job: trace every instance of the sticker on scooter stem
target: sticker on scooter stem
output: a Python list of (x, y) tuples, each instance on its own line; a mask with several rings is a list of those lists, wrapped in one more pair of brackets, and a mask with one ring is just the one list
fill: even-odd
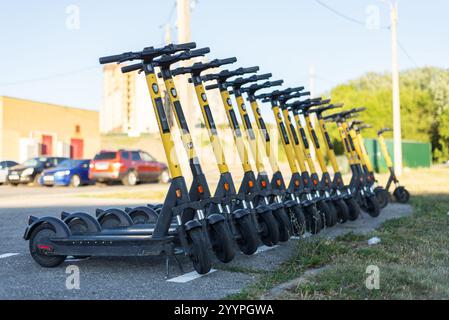
[(201, 97), (203, 101), (203, 102), (207, 102), (207, 97), (205, 93), (202, 93)]
[(159, 92), (159, 88), (157, 84), (153, 84), (152, 87), (153, 92), (156, 94), (160, 93)]
[(244, 112), (248, 112), (247, 111), (245, 104), (243, 104), (242, 103), (241, 108)]
[(228, 106), (231, 107), (232, 106), (232, 102), (230, 98), (228, 98), (227, 101)]
[(176, 89), (172, 88), (174, 89), (171, 89), (171, 93), (174, 98), (178, 97), (177, 96), (177, 93)]

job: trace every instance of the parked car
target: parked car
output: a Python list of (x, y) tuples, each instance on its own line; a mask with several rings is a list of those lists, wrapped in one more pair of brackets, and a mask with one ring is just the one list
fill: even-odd
[(18, 163), (13, 161), (1, 161), (0, 164), (0, 185), (2, 185), (8, 182), (7, 178), (9, 173), (10, 168), (15, 166), (19, 164)]
[(12, 186), (16, 186), (20, 184), (31, 184), (37, 185), (39, 181), (41, 175), (44, 170), (55, 167), (63, 161), (67, 160), (67, 158), (59, 157), (37, 157), (39, 158), (34, 158), (27, 161), (22, 164), (12, 167), (8, 175), (8, 181)]
[(89, 184), (91, 182), (89, 178), (89, 170), (90, 160), (66, 160), (62, 162), (56, 167), (51, 169), (45, 170), (42, 174), (39, 180), (39, 183), (44, 186), (71, 186), (75, 188), (85, 185)]
[(157, 161), (150, 155), (146, 152), (139, 150), (120, 150), (118, 151), (103, 151), (97, 154), (90, 165), (89, 178), (94, 181), (104, 183), (118, 181), (122, 182), (124, 185), (133, 186), (140, 182), (149, 182), (158, 181), (167, 184), (170, 180), (169, 172), (166, 165)]

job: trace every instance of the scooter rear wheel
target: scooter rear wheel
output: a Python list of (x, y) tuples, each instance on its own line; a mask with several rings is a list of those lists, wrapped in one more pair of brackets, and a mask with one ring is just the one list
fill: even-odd
[(302, 210), (299, 205), (297, 205), (290, 208), (289, 208), (291, 216), (292, 223), (293, 229), (293, 234), (297, 236), (303, 236), (306, 231), (306, 219), (304, 214)]
[(370, 195), (365, 198), (366, 202), (366, 210), (369, 215), (374, 218), (379, 216), (381, 211), (379, 205), (377, 198), (375, 195)]
[(345, 202), (341, 199), (333, 201), (333, 205), (334, 205), (337, 212), (338, 219), (338, 223), (344, 224), (345, 223), (349, 220), (349, 209)]
[(393, 194), (397, 202), (404, 204), (409, 202), (410, 198), (410, 194), (404, 187), (400, 186), (401, 187), (396, 188)]
[(201, 229), (194, 229), (187, 232), (190, 239), (191, 249), (191, 253), (190, 258), (193, 264), (194, 269), (200, 274), (203, 275), (209, 273), (211, 269), (211, 262), (208, 255), (207, 244), (205, 237)]
[(291, 235), (292, 226), (287, 214), (286, 213), (284, 209), (285, 208), (280, 208), (274, 211), (273, 210), (273, 215), (277, 222), (279, 229), (279, 241), (282, 242), (286, 242), (290, 239)]
[(358, 219), (360, 215), (360, 211), (361, 211), (360, 207), (353, 197), (352, 197), (345, 200), (347, 206), (349, 210), (349, 219), (350, 221), (354, 221)]
[(214, 252), (218, 260), (224, 263), (229, 263), (234, 259), (235, 255), (233, 243), (231, 234), (225, 222), (226, 221), (221, 221), (210, 226), (209, 233), (210, 240), (212, 245), (212, 249)]
[(384, 208), (388, 205), (390, 196), (387, 190), (382, 187), (379, 186), (374, 189), (374, 192), (376, 196), (379, 203), (379, 207), (383, 209)]
[(322, 219), (324, 216), (324, 223), (326, 227), (332, 227), (336, 225), (337, 221), (337, 213), (335, 208), (331, 202), (330, 201), (328, 202), (320, 201), (316, 204), (318, 208), (322, 214)]
[(248, 255), (253, 255), (257, 251), (258, 245), (258, 241), (257, 232), (251, 222), (250, 216), (247, 215), (235, 221), (236, 228), (237, 228), (241, 239), (238, 239), (237, 244), (243, 254)]
[(276, 220), (271, 212), (265, 212), (267, 213), (260, 214), (259, 223), (262, 229), (261, 232), (260, 237), (263, 244), (270, 247), (277, 245), (280, 237), (278, 224)]
[(50, 225), (45, 223), (38, 226), (32, 233), (30, 237), (29, 246), (29, 250), (32, 257), (39, 265), (45, 268), (53, 268), (57, 267), (62, 264), (65, 260), (67, 256), (49, 256), (42, 253), (43, 247), (41, 247), (46, 245), (50, 246), (49, 241), (50, 238), (54, 238), (56, 235), (54, 228)]

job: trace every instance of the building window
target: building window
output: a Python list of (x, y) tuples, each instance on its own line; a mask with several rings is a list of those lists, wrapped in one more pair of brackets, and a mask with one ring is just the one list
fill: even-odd
[(81, 126), (80, 125), (76, 125), (75, 128), (75, 133), (77, 134), (81, 133)]

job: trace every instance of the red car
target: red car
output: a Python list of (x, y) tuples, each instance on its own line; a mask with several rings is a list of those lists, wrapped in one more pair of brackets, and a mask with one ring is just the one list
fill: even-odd
[(133, 186), (140, 182), (154, 182), (158, 181), (162, 183), (168, 183), (170, 179), (169, 171), (166, 165), (155, 160), (152, 156), (145, 152), (140, 150), (121, 150), (117, 151), (100, 151), (90, 163), (89, 178), (94, 181), (104, 183), (118, 181), (122, 182), (124, 185)]

